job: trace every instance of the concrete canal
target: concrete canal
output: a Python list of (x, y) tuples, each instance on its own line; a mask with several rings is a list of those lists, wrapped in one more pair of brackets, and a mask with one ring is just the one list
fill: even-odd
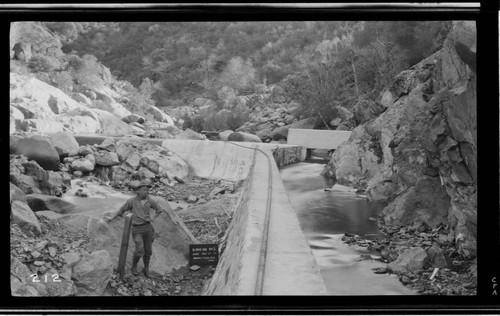
[(333, 183), (328, 179), (320, 175), (325, 164), (301, 162), (280, 169), (280, 174), (292, 205), (296, 212), (302, 229), (310, 246), (328, 291), (332, 295), (414, 295), (417, 294), (402, 285), (395, 275), (381, 275), (372, 273), (372, 268), (386, 266), (382, 262), (371, 260), (358, 261), (362, 254), (369, 254), (375, 256), (380, 254), (362, 247), (346, 245), (341, 239), (344, 233), (356, 234), (368, 238), (377, 238), (378, 233), (376, 223), (372, 220), (377, 217), (378, 207), (367, 200), (365, 196), (354, 193), (326, 191), (323, 189), (332, 187)]

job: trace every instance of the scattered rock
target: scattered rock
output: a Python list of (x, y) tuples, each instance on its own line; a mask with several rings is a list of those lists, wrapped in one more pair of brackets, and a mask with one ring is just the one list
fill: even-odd
[[(85, 158), (79, 158), (81, 159), (74, 160), (71, 164), (71, 168), (75, 171), (79, 171), (83, 173), (89, 172), (93, 170), (94, 170), (94, 164), (89, 160)], [(86, 156), (90, 156), (90, 153), (89, 155)]]
[(384, 274), (388, 273), (387, 268), (383, 267), (378, 267), (380, 268), (374, 268), (372, 269), (373, 273), (378, 274)]
[(397, 257), (396, 261), (389, 263), (388, 267), (393, 273), (400, 274), (408, 272), (414, 272), (422, 269), (424, 265), (428, 260), (428, 256), (424, 249), (418, 247), (414, 247), (404, 251)]
[(112, 166), (120, 163), (120, 162), (116, 153), (107, 151), (100, 150), (96, 152), (95, 151), (94, 155), (96, 162), (97, 165), (106, 166)]
[(71, 268), (80, 260), (80, 256), (78, 253), (74, 252), (69, 252), (61, 255), (61, 258), (66, 262), (67, 266)]
[(197, 265), (194, 265), (190, 267), (190, 270), (193, 271), (198, 271), (201, 267)]

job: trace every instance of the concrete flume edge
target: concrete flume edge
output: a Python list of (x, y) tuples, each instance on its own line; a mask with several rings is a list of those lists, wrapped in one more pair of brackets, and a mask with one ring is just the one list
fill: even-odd
[[(190, 164), (197, 175), (204, 175), (210, 178), (234, 181), (245, 181), (240, 197), (233, 211), (234, 216), (227, 232), (225, 247), (210, 283), (204, 289), (204, 295), (255, 295), (255, 288), (257, 281), (258, 269), (265, 217), (266, 203), (266, 192), (270, 189), (268, 183), (269, 165), (267, 159), (281, 159), (276, 163), (271, 163), (273, 193), (271, 208), (271, 224), (268, 245), (268, 258), (266, 269), (263, 295), (327, 295), (328, 293), (316, 262), (298, 221), (297, 215), (291, 205), (286, 191), (280, 177), (278, 167), (304, 159), (304, 149), (298, 146), (273, 144), (247, 143), (236, 143), (193, 141), (165, 140), (162, 145), (175, 153)], [(257, 148), (264, 152), (257, 153), (253, 148)]]

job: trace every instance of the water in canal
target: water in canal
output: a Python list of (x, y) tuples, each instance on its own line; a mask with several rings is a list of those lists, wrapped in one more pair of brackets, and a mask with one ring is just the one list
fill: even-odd
[(401, 284), (395, 275), (386, 275), (374, 274), (371, 269), (377, 267), (382, 267), (386, 264), (373, 260), (358, 261), (362, 254), (380, 255), (369, 251), (365, 248), (344, 244), (341, 239), (345, 232), (364, 236), (368, 239), (376, 237), (378, 233), (376, 223), (369, 218), (376, 218), (378, 210), (376, 206), (368, 201), (365, 196), (353, 193), (327, 191), (323, 189), (332, 187), (333, 183), (328, 179), (320, 175), (325, 164), (303, 162), (284, 167), (279, 171), (291, 203), (296, 212), (303, 231), (307, 238), (328, 290), (331, 295), (413, 295), (417, 294)]

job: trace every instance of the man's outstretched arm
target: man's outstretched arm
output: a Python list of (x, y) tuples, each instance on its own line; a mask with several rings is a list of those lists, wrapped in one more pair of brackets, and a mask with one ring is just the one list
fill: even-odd
[(126, 211), (130, 210), (131, 206), (130, 202), (128, 201), (126, 201), (120, 208), (117, 212), (113, 214), (112, 212), (105, 212), (103, 218), (104, 220), (108, 222), (119, 216), (122, 216)]

